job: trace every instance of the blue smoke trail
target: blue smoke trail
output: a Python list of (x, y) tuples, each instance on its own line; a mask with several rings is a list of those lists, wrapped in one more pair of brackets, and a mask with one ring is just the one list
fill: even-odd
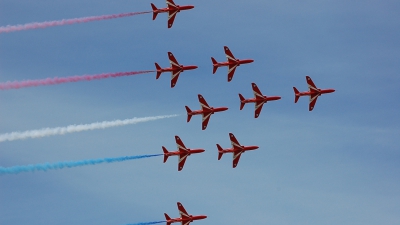
[(128, 225), (148, 225), (162, 223), (167, 221), (155, 221), (153, 222), (145, 222), (141, 223), (129, 224), (125, 224)]
[(122, 162), (124, 161), (138, 159), (153, 157), (162, 155), (164, 154), (155, 154), (151, 155), (128, 156), (123, 157), (94, 159), (78, 161), (72, 161), (52, 163), (37, 164), (33, 165), (20, 166), (4, 167), (0, 167), (0, 175), (5, 174), (17, 174), (21, 172), (31, 172), (38, 171), (42, 170), (43, 171), (59, 169), (76, 167), (90, 165), (94, 165), (104, 163)]

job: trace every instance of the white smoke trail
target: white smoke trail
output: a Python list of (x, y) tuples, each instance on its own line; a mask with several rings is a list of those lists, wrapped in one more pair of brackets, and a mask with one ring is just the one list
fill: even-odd
[(74, 125), (70, 125), (65, 127), (45, 128), (20, 132), (15, 132), (0, 134), (0, 142), (19, 140), (23, 139), (32, 138), (39, 138), (48, 136), (59, 135), (70, 133), (85, 131), (91, 130), (102, 129), (113, 127), (122, 126), (152, 121), (162, 119), (174, 117), (179, 116), (175, 114), (176, 115), (169, 115), (149, 117), (145, 117), (139, 118), (135, 117), (131, 119), (119, 120), (98, 122), (89, 124)]

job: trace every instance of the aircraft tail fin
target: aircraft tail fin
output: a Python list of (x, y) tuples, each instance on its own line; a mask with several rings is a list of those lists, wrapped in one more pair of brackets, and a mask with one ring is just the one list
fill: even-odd
[(218, 65), (218, 63), (212, 56), (211, 58), (213, 65), (213, 73), (214, 75), (217, 70), (218, 68), (217, 63)]
[(169, 156), (166, 154), (169, 153), (167, 149), (163, 146), (162, 147), (164, 154), (164, 164), (166, 162)]
[(171, 221), (171, 219), (168, 214), (164, 213), (166, 221), (167, 221), (167, 225), (170, 225), (171, 223), (172, 222), (168, 222), (170, 219)]
[(240, 110), (242, 110), (245, 104), (244, 100), (246, 99), (239, 93), (240, 103)]
[(191, 119), (192, 115), (189, 113), (192, 113), (191, 109), (187, 106), (185, 106), (187, 113), (187, 121), (188, 123)]
[(296, 104), (300, 96), (299, 95), (298, 96), (299, 92), (296, 87), (293, 87), (295, 95), (295, 102)]
[(156, 6), (152, 3), (151, 2), (151, 6), (153, 10), (153, 20), (155, 20), (158, 14), (158, 10)]
[(159, 78), (162, 72), (161, 71), (161, 67), (157, 64), (159, 63), (155, 63), (155, 65), (157, 72), (156, 79), (160, 79)]
[(223, 153), (222, 151), (223, 151), (222, 147), (218, 144), (216, 144), (216, 145), (218, 149), (218, 159), (219, 161), (222, 157)]

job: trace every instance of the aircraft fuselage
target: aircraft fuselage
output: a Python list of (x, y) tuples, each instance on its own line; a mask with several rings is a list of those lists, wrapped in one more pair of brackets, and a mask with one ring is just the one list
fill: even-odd
[(226, 107), (216, 107), (218, 108), (211, 107), (210, 110), (196, 110), (189, 113), (187, 114), (191, 115), (206, 114), (210, 113), (213, 114), (216, 112), (220, 112), (228, 110), (228, 108)]
[(162, 68), (161, 70), (157, 70), (157, 72), (171, 72), (180, 71), (184, 72), (186, 70), (191, 70), (196, 69), (199, 67), (194, 65), (183, 66), (185, 65), (180, 65), (180, 67), (174, 67), (176, 68), (172, 67)]
[(199, 153), (201, 153), (205, 151), (204, 149), (187, 149), (187, 152), (183, 152), (177, 151), (165, 153), (164, 155), (170, 156), (181, 155), (187, 155), (185, 154), (189, 155)]
[(214, 63), (214, 65), (220, 67), (232, 65), (235, 65), (240, 66), (242, 64), (246, 64), (254, 62), (254, 60), (252, 59), (244, 59), (242, 60), (238, 59), (235, 61), (219, 62), (215, 65)]
[(189, 221), (192, 222), (195, 220), (200, 220), (205, 219), (208, 217), (204, 215), (200, 215), (194, 216), (190, 215), (189, 218), (173, 218), (169, 220), (165, 221), (168, 223), (171, 223), (184, 222), (184, 223)]
[(243, 153), (247, 151), (255, 150), (259, 148), (259, 146), (242, 146), (242, 149), (236, 148), (231, 148), (225, 149), (218, 151), (221, 153), (231, 153), (241, 151), (243, 151)]
[(270, 97), (264, 96), (264, 98), (252, 98), (246, 99), (240, 102), (245, 103), (256, 103), (272, 101), (279, 100), (282, 98), (279, 96), (268, 96)]
[(325, 94), (335, 92), (335, 89), (317, 89), (320, 91), (313, 91), (315, 90), (310, 91), (302, 92), (297, 93), (296, 96), (306, 96), (318, 94)]
[(171, 11), (176, 11), (180, 12), (180, 11), (193, 9), (195, 7), (192, 5), (186, 5), (182, 6), (176, 5), (178, 7), (174, 8), (175, 7), (167, 8), (161, 8), (157, 10), (157, 13), (163, 13)]

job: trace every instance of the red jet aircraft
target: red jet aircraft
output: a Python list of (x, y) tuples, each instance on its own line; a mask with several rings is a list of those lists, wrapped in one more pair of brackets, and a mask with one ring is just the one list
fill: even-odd
[(180, 202), (177, 202), (178, 209), (180, 214), (180, 218), (171, 218), (167, 215), (169, 214), (164, 213), (166, 220), (166, 225), (170, 225), (172, 223), (181, 222), (181, 225), (188, 225), (195, 220), (201, 220), (207, 218), (207, 216), (205, 215), (199, 215), (195, 216), (188, 214), (184, 207), (183, 206)]
[(218, 67), (227, 66), (228, 66), (228, 82), (230, 82), (232, 80), (236, 67), (241, 65), (242, 64), (252, 63), (255, 60), (251, 59), (242, 59), (244, 60), (237, 59), (235, 58), (227, 46), (224, 46), (225, 53), (227, 58), (227, 62), (217, 62), (212, 56), (211, 58), (213, 65), (213, 74), (216, 72)]
[(163, 13), (167, 12), (168, 14), (168, 28), (171, 28), (173, 24), (177, 13), (181, 11), (182, 10), (189, 10), (194, 8), (195, 7), (191, 5), (179, 6), (181, 5), (176, 5), (173, 0), (166, 0), (167, 7), (165, 8), (158, 9), (152, 2), (151, 5), (151, 6), (153, 10), (153, 20), (155, 20), (158, 14), (159, 13)]
[(218, 153), (218, 160), (220, 160), (223, 154), (226, 153), (233, 153), (233, 167), (234, 169), (237, 165), (239, 161), (241, 154), (247, 151), (254, 150), (255, 150), (259, 148), (258, 146), (241, 146), (235, 137), (232, 133), (229, 133), (230, 141), (231, 139), (232, 148), (224, 149), (218, 144), (217, 143)]
[(259, 114), (260, 114), (264, 103), (268, 103), (266, 102), (271, 101), (282, 99), (281, 98), (280, 96), (274, 96), (266, 97), (268, 96), (263, 96), (261, 92), (255, 83), (252, 83), (252, 86), (254, 94), (255, 97), (253, 98), (246, 99), (239, 93), (240, 102), (241, 102), (240, 106), (240, 110), (242, 110), (245, 104), (248, 103), (255, 103), (255, 118), (258, 118)]
[(310, 96), (309, 105), (309, 111), (312, 111), (317, 101), (317, 99), (320, 95), (335, 92), (335, 90), (333, 89), (320, 89), (316, 87), (312, 80), (309, 76), (306, 76), (306, 80), (308, 85), (309, 91), (304, 92), (300, 92), (295, 88), (297, 87), (293, 87), (295, 94), (295, 102), (296, 104), (300, 96), (305, 96), (309, 95)]
[(164, 154), (164, 163), (166, 162), (169, 156), (173, 156), (175, 155), (179, 156), (178, 169), (178, 171), (181, 171), (183, 168), (186, 160), (188, 156), (189, 156), (192, 154), (201, 153), (205, 151), (204, 149), (189, 149), (185, 147), (185, 146), (179, 137), (180, 136), (175, 136), (175, 138), (178, 150), (173, 152), (169, 152), (163, 145), (162, 147)]
[(190, 70), (197, 69), (198, 67), (194, 65), (185, 66), (178, 63), (174, 56), (171, 52), (168, 52), (168, 56), (170, 61), (171, 67), (169, 68), (161, 68), (156, 62), (155, 64), (157, 72), (156, 79), (158, 79), (163, 72), (171, 72), (171, 88), (173, 88), (176, 84), (178, 80), (180, 73), (185, 71), (186, 70)]
[(187, 122), (189, 122), (192, 116), (195, 115), (201, 114), (202, 116), (202, 130), (204, 130), (206, 129), (211, 115), (215, 113), (216, 112), (220, 112), (228, 110), (228, 108), (226, 107), (216, 107), (218, 108), (211, 107), (209, 106), (203, 96), (199, 94), (198, 97), (200, 103), (201, 109), (202, 110), (197, 110), (193, 111), (187, 106), (185, 106), (187, 113), (188, 117), (187, 118)]

